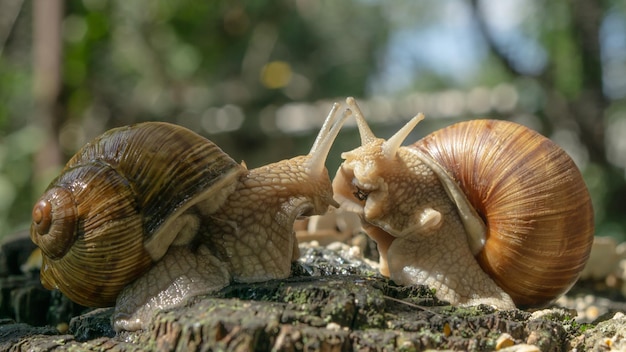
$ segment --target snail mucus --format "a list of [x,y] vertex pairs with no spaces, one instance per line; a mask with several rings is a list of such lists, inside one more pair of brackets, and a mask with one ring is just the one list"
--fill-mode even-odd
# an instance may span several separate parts
[[378,138],[372,133],[353,97],[346,100],[356,116],[362,146],[341,155],[344,160],[332,182],[335,198],[345,209],[360,214],[365,232],[378,243],[382,273],[401,285],[425,284],[434,289],[438,298],[456,305],[486,304],[503,309],[546,305],[567,291],[574,284],[588,259],[594,234],[593,209],[588,191],[580,172],[570,157],[555,143],[531,129],[512,122],[495,120],[474,120],[458,123],[434,132],[411,145],[401,145],[424,115],[417,115],[388,140]]
[[45,287],[58,289],[75,302],[90,307],[115,306],[112,322],[116,331],[146,328],[155,311],[182,305],[192,297],[216,291],[232,282],[255,282],[289,277],[292,262],[299,256],[293,225],[297,218],[326,212],[330,206],[338,206],[333,197],[331,183],[325,163],[329,150],[349,113],[338,115],[339,104],[335,102],[308,155],[296,157],[248,170],[244,163],[237,163],[212,142],[183,127],[163,122],[149,122],[112,129],[87,144],[73,156],[37,202],[32,213],[31,238],[43,252],[41,280]]

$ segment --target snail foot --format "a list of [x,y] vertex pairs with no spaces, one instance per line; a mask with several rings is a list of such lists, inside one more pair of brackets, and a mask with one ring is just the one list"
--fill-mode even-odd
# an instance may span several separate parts
[[211,293],[228,285],[230,281],[230,276],[224,264],[211,253],[206,246],[202,245],[195,250],[191,250],[188,246],[175,246],[170,248],[162,260],[158,261],[148,272],[126,287],[119,295],[112,318],[113,327],[118,332],[123,330],[132,331],[143,329],[147,329],[154,315],[159,311],[170,309],[184,305],[189,299],[199,295]]

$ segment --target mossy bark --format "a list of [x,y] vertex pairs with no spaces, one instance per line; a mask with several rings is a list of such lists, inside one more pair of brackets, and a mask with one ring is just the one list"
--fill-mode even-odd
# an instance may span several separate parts
[[518,310],[498,311],[486,306],[463,308],[453,307],[437,300],[427,287],[401,287],[378,275],[364,263],[341,253],[321,248],[305,250],[302,261],[294,265],[292,278],[253,284],[234,284],[210,296],[198,297],[186,306],[156,314],[146,331],[114,333],[109,322],[112,309],[101,309],[73,318],[66,333],[62,334],[52,328],[15,324],[0,325],[0,349],[52,351],[69,350],[79,351],[96,350],[139,351],[150,350],[173,351],[213,350],[238,351],[380,351],[442,349],[488,351],[511,345],[543,351],[564,351],[576,346],[595,347],[604,341],[590,335],[593,328],[583,332],[583,326],[575,323],[570,312],[559,308],[534,313]]

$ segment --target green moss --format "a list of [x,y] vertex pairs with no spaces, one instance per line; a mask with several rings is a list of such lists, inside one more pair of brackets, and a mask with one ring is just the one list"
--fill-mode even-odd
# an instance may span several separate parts
[[571,335],[575,336],[583,333],[590,329],[593,329],[595,326],[595,324],[587,323],[580,323],[576,321],[573,319],[569,320],[571,321],[564,322],[563,326],[566,331]]
[[485,305],[478,305],[476,306],[470,306],[466,307],[460,306],[446,306],[438,307],[437,310],[439,313],[463,319],[474,317],[478,317],[483,316],[487,314],[493,314],[496,310],[492,307]]
[[[577,328],[580,333],[584,333],[586,331],[595,327],[594,324],[588,323],[584,323],[580,324],[576,324],[579,326]],[[572,325],[574,325],[573,323]]]

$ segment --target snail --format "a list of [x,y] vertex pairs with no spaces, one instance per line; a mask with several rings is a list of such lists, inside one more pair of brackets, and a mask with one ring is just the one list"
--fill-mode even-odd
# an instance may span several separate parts
[[424,115],[418,114],[388,140],[375,137],[353,98],[346,100],[354,113],[361,138],[361,146],[342,155],[343,161],[333,181],[335,198],[343,208],[360,214],[365,231],[379,246],[381,273],[400,285],[424,284],[434,289],[437,297],[454,305],[471,305],[486,304],[502,309],[545,306],[570,289],[579,276],[589,256],[594,234],[593,209],[588,191],[580,172],[566,152],[549,139],[526,127],[512,122],[495,120],[474,120],[458,123],[434,132],[409,146],[400,146]]
[[32,214],[31,239],[43,252],[41,280],[45,287],[58,289],[75,302],[90,307],[115,306],[111,321],[116,331],[146,329],[154,312],[184,304],[189,298],[215,291],[233,282],[253,282],[289,277],[292,262],[299,254],[293,228],[294,221],[301,217],[325,213],[330,206],[336,207],[325,161],[332,144],[348,114],[336,115],[340,105],[335,102],[308,154],[248,170],[244,163],[238,164],[215,144],[184,127],[162,122],[148,122],[112,129],[87,144],[73,156],[34,206]]

